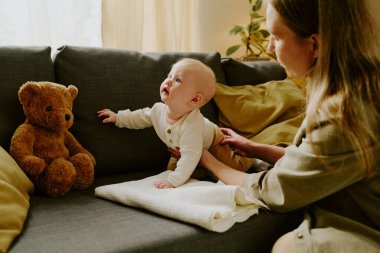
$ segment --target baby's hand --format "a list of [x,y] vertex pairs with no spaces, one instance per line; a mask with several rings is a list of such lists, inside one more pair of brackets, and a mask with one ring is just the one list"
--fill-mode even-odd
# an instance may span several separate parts
[[159,181],[154,184],[156,188],[161,189],[176,188],[167,180],[161,180],[163,181]]
[[101,110],[97,112],[99,118],[100,117],[105,117],[105,119],[101,122],[106,123],[114,123],[116,122],[117,114],[112,111],[108,109],[105,109]]

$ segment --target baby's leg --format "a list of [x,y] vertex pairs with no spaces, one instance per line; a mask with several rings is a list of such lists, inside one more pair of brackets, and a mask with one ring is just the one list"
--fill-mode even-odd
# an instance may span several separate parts
[[243,172],[247,172],[254,164],[255,162],[255,158],[251,158],[240,156],[234,153],[235,152],[226,145],[224,146],[217,145],[209,149],[210,153],[217,159],[230,167]]
[[224,136],[220,129],[216,129],[215,131],[215,135],[213,143],[211,147],[209,148],[209,152],[217,159],[230,167],[243,172],[247,172],[253,165],[255,163],[255,159],[246,157],[240,156],[234,153],[234,151],[227,145],[222,146],[218,144],[224,139]]

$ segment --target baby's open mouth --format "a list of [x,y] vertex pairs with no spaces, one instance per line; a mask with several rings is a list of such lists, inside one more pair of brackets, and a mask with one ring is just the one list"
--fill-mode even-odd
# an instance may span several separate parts
[[169,90],[166,88],[165,88],[161,91],[167,95],[169,94]]

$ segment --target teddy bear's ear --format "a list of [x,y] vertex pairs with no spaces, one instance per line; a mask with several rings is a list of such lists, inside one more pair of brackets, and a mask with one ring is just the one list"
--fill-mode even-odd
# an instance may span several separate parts
[[75,99],[78,93],[78,91],[77,87],[73,85],[69,85],[68,88],[68,89],[71,94],[73,100]]
[[40,91],[40,87],[37,83],[31,82],[26,82],[28,83],[24,83],[20,88],[18,93],[19,99],[19,100],[23,105],[27,105],[31,97],[36,94]]

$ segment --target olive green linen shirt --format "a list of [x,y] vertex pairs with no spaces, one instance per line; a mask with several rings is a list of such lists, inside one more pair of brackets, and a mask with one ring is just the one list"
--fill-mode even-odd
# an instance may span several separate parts
[[[243,180],[243,186],[250,187],[256,197],[266,203],[269,209],[280,212],[284,212],[304,207],[308,207],[305,213],[305,218],[300,227],[295,230],[294,237],[297,252],[380,252],[380,147],[379,143],[370,147],[379,155],[375,157],[375,170],[371,178],[367,179],[365,170],[360,164],[351,144],[337,127],[320,118],[319,124],[310,134],[314,143],[313,147],[305,130],[306,122],[304,121],[295,137],[293,144],[285,148],[285,155],[268,171],[250,174]],[[315,155],[318,151],[320,156]]]

